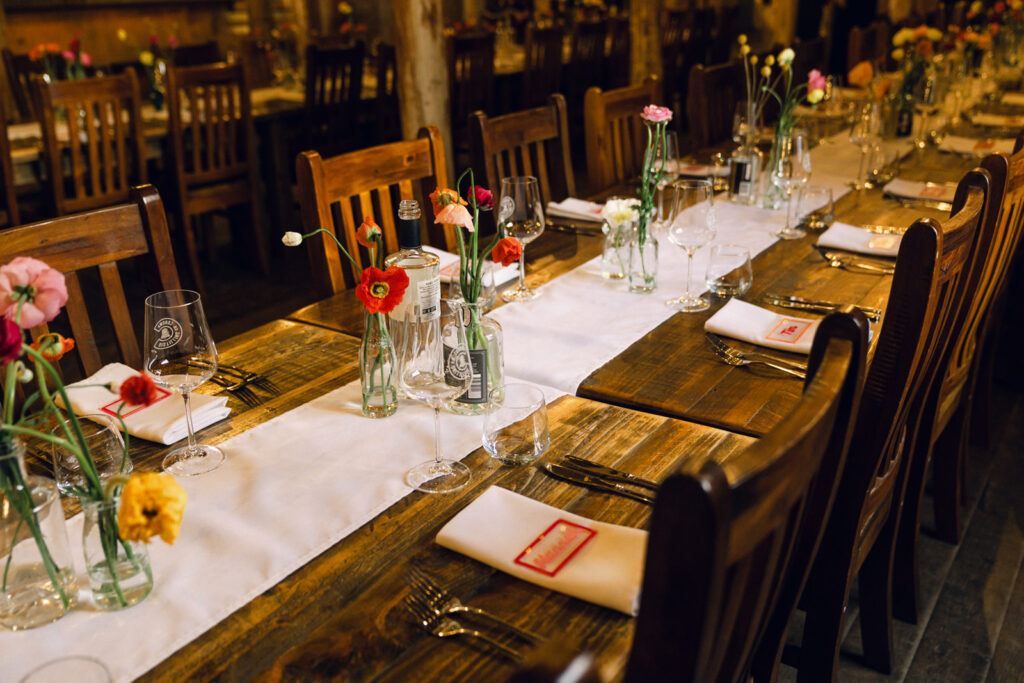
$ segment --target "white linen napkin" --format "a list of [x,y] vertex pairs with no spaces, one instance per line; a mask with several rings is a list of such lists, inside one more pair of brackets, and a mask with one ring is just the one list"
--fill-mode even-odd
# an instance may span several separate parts
[[931,184],[895,178],[883,187],[885,193],[896,196],[914,199],[924,199],[945,202],[952,202],[956,192],[956,187],[947,185]]
[[[148,407],[126,406],[121,413],[129,433],[133,436],[169,445],[187,436],[187,428],[183,402],[177,394],[158,388],[161,397]],[[84,386],[111,383],[117,384],[140,373],[123,364],[115,363],[106,365],[87,379],[67,385],[67,394],[76,415],[95,414],[107,414],[114,419],[120,402],[119,396],[102,386]],[[225,418],[231,413],[225,397],[216,397],[193,393],[191,397],[193,424],[197,431]]]
[[1001,152],[1012,155],[1015,140],[1010,138],[980,139],[949,135],[939,145],[940,150],[961,154],[972,154],[981,156],[996,152]]
[[1024,117],[1020,116],[986,113],[976,113],[971,116],[972,123],[976,125],[990,127],[1013,127],[1024,126]]
[[780,350],[806,354],[810,351],[814,336],[820,321],[786,315],[781,315],[737,299],[733,297],[717,312],[705,322],[705,331],[735,338],[755,344]]
[[[443,283],[457,282],[459,277],[459,256],[424,244],[423,250],[436,255],[440,258],[440,276]],[[514,264],[504,267],[492,262],[490,266],[494,271],[494,284],[498,287],[518,277],[518,265]]]
[[822,247],[837,248],[866,254],[890,257],[895,257],[898,252],[902,236],[898,234],[878,234],[845,223],[835,222],[830,228],[819,236],[818,245]]
[[1003,94],[1001,101],[1004,104],[1014,106],[1024,106],[1024,93],[1018,92],[1011,92]]
[[[599,522],[570,513],[496,486],[491,486],[443,527],[435,538],[438,544],[466,555],[523,580],[634,616],[638,611],[648,533],[642,530]],[[586,530],[597,532],[580,545],[580,540],[590,535]],[[534,543],[546,532],[544,545]],[[524,564],[533,564],[547,572],[529,567]],[[531,547],[531,553],[522,554]]]
[[570,197],[560,202],[549,202],[547,206],[547,211],[550,215],[584,221],[602,222],[603,218],[601,212],[603,205],[599,203],[586,201]]

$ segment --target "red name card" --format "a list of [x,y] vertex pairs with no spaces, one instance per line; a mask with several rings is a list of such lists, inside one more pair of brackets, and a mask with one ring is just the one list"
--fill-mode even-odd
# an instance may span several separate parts
[[563,519],[558,519],[514,559],[514,563],[551,577],[556,576],[581,549],[596,535],[597,531]]
[[[120,399],[117,399],[101,408],[101,412],[116,418],[118,416],[117,411],[119,406],[123,403]],[[159,387],[155,388],[159,396],[149,405],[154,405],[154,404],[165,399],[172,394],[171,392]],[[133,407],[126,412],[122,412],[120,417],[125,418],[138,412],[149,406],[139,405]]]
[[788,343],[795,344],[812,324],[810,321],[793,319],[783,318],[771,332],[765,338],[771,340]]

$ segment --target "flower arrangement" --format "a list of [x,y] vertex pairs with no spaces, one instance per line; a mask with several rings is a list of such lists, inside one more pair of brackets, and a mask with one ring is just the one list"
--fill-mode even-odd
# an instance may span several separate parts
[[[138,51],[138,60],[145,71],[149,84],[148,98],[157,111],[162,109],[165,99],[163,80],[166,74],[166,64],[171,61],[171,51],[180,44],[175,34],[168,35],[165,47],[161,45],[159,37],[154,33],[149,36],[146,47]],[[117,36],[120,42],[127,43],[129,36],[126,30],[122,28],[117,30]]]
[[888,78],[883,78],[876,80],[873,66],[869,60],[865,60],[855,65],[848,73],[847,80],[849,84],[856,87],[867,88],[873,100],[878,101],[882,100],[891,86],[891,82]]
[[899,91],[900,97],[907,99],[912,98],[918,90],[940,47],[939,43],[943,40],[943,33],[937,28],[921,25],[915,28],[906,27],[897,31],[892,40],[894,48],[891,55],[895,61],[902,64],[903,78]]
[[[54,320],[68,299],[64,275],[41,261],[27,257],[18,257],[0,268],[0,358],[4,371],[0,429],[0,453],[10,454],[15,448],[15,436],[29,436],[49,442],[74,455],[84,477],[84,486],[71,486],[71,491],[85,502],[104,503],[110,508],[107,516],[100,519],[102,547],[113,591],[122,606],[128,605],[119,583],[117,564],[120,552],[132,559],[134,552],[129,541],[148,541],[153,534],[134,530],[124,533],[118,523],[120,516],[131,518],[131,509],[143,509],[146,517],[154,509],[158,517],[164,506],[153,507],[139,497],[136,479],[148,476],[148,487],[161,489],[164,500],[175,502],[172,518],[151,527],[171,544],[178,533],[185,502],[185,492],[168,475],[124,475],[130,439],[120,412],[128,405],[150,405],[158,394],[152,380],[143,375],[134,376],[117,387],[106,387],[122,398],[115,415],[125,434],[121,473],[102,481],[77,417],[71,410],[64,414],[57,405],[70,406],[67,389],[53,364],[74,347],[74,341],[56,333],[44,334],[31,344],[24,342],[25,330]],[[46,547],[32,508],[32,496],[21,467],[7,461],[0,471],[0,489],[30,528],[52,583],[66,606],[69,599],[57,577],[59,571]],[[16,412],[16,385],[24,385],[26,394],[34,378],[37,384]],[[8,566],[13,556],[13,544],[6,554]],[[36,412],[29,410],[33,405],[41,405]],[[121,513],[114,512],[120,499]],[[48,429],[55,421],[58,429]]]

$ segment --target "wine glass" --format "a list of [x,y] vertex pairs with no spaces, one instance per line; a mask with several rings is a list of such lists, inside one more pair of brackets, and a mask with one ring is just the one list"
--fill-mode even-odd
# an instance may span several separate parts
[[805,230],[791,227],[792,207],[792,195],[797,188],[807,183],[810,176],[811,166],[808,138],[806,132],[800,129],[795,129],[788,138],[784,139],[771,169],[771,180],[783,193],[786,198],[787,210],[785,227],[773,234],[783,239],[796,239],[805,236]]
[[210,333],[199,293],[188,290],[171,290],[150,295],[145,302],[145,341],[146,347],[144,369],[157,385],[180,393],[184,399],[188,444],[168,452],[163,460],[162,468],[171,474],[188,476],[201,474],[219,467],[225,458],[223,452],[214,446],[196,443],[190,400],[191,391],[212,378],[217,368],[218,354]]
[[686,250],[688,256],[685,292],[683,296],[667,300],[666,305],[674,307],[683,312],[694,312],[708,309],[709,303],[705,300],[691,294],[691,280],[693,256],[695,251],[713,239],[716,233],[713,205],[713,192],[711,180],[706,179],[684,179],[674,183],[676,202],[675,218],[668,227],[668,237],[671,242]]
[[861,190],[869,187],[865,177],[865,163],[870,150],[879,133],[881,117],[878,103],[868,103],[861,106],[855,114],[850,133],[850,141],[859,147],[861,154],[854,189]]
[[470,387],[473,375],[466,337],[467,311],[459,300],[441,299],[440,316],[425,324],[409,324],[420,316],[418,303],[407,313],[405,337],[399,360],[399,386],[409,397],[423,401],[434,409],[435,438],[435,458],[410,469],[406,474],[406,483],[413,488],[428,493],[447,493],[464,487],[470,481],[470,470],[463,463],[442,458],[440,430],[440,408],[449,401],[465,393]]
[[505,234],[519,240],[523,246],[523,253],[519,262],[520,278],[516,288],[502,292],[502,298],[505,302],[520,301],[529,301],[539,296],[538,292],[528,289],[525,285],[525,246],[544,232],[544,216],[537,178],[532,176],[507,177],[501,180],[500,200],[497,219]]

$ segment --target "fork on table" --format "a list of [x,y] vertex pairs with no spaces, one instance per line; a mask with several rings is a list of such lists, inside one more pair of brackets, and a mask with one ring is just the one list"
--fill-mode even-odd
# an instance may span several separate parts
[[728,345],[717,336],[711,333],[706,333],[706,338],[716,355],[727,364],[735,366],[746,366],[752,364],[761,364],[802,379],[806,379],[806,367],[800,364],[791,362],[771,355],[758,352],[744,352]]
[[449,616],[432,610],[416,600],[408,599],[412,596],[407,596],[404,602],[405,607],[420,627],[438,638],[447,638],[461,635],[478,639],[486,643],[514,661],[519,662],[524,658],[519,651],[481,631],[465,627],[457,621]]

